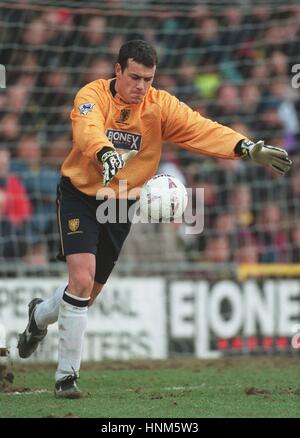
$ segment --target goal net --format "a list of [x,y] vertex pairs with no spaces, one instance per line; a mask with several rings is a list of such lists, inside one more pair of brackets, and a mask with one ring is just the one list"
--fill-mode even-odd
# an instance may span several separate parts
[[[48,272],[61,266],[56,260],[59,237],[56,223],[55,200],[60,165],[71,147],[70,114],[74,96],[80,87],[98,78],[111,78],[119,47],[128,39],[139,38],[147,40],[158,49],[159,63],[154,85],[170,92],[204,116],[225,124],[254,140],[264,139],[265,143],[286,148],[294,162],[293,169],[286,177],[278,178],[266,169],[247,163],[209,158],[192,154],[171,144],[164,144],[160,170],[180,178],[187,187],[193,189],[189,205],[189,216],[184,224],[137,224],[127,241],[120,259],[119,269],[138,271],[175,272],[181,267],[198,270],[200,265],[209,268],[248,264],[295,264],[300,262],[300,235],[299,212],[300,208],[299,79],[300,8],[297,2],[253,2],[247,1],[219,2],[139,0],[75,1],[56,2],[23,0],[19,2],[0,1],[0,59],[2,79],[5,71],[5,87],[0,88],[0,246],[1,272],[15,274],[21,268],[44,269]],[[202,232],[188,232],[196,223],[204,226]],[[204,202],[204,210],[197,207]],[[204,188],[200,193],[196,188]]]

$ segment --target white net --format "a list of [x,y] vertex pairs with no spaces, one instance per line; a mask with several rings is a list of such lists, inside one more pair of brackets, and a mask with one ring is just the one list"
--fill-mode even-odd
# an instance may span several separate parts
[[55,199],[59,168],[71,144],[69,115],[75,93],[83,85],[95,79],[112,77],[114,62],[122,42],[134,38],[142,38],[154,44],[159,53],[159,65],[155,85],[173,93],[203,115],[230,126],[252,139],[265,139],[267,143],[286,148],[294,160],[293,171],[286,178],[276,178],[265,169],[235,161],[227,161],[196,156],[169,144],[165,145],[160,169],[180,178],[188,188],[205,187],[205,226],[202,234],[187,234],[184,225],[136,225],[125,245],[119,267],[130,265],[136,271],[150,269],[164,272],[195,264],[230,267],[234,263],[298,263],[300,259],[299,193],[300,189],[299,148],[300,110],[298,69],[300,39],[300,6],[293,1],[286,5],[276,1],[264,3],[241,1],[232,2],[166,1],[151,0],[135,1],[114,0],[100,1],[24,1],[0,3],[0,63],[6,67],[6,88],[0,89],[0,255],[2,272],[17,272],[20,266],[49,269],[57,266],[58,231],[56,227]]

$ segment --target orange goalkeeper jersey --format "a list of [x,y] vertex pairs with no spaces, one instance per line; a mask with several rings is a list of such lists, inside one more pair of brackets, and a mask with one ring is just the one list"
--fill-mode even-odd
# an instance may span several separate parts
[[127,180],[128,190],[141,186],[156,173],[160,160],[162,148],[162,141],[168,141],[195,153],[230,159],[235,159],[234,150],[237,143],[245,137],[226,127],[203,117],[173,96],[167,92],[151,87],[141,103],[137,104],[126,104],[115,91],[115,79],[110,80],[97,80],[90,83],[80,89],[75,98],[74,107],[71,114],[73,133],[73,145],[62,166],[62,175],[69,177],[73,185],[86,194],[95,196],[97,192],[102,187],[102,167],[95,154],[105,146],[112,146],[121,154],[135,149],[139,153],[121,169],[108,185],[118,194],[119,180]]

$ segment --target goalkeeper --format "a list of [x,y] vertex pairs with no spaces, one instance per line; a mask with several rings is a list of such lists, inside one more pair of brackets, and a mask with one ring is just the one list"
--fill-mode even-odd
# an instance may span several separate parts
[[[62,166],[62,177],[58,187],[57,206],[61,246],[60,258],[66,260],[69,274],[68,284],[57,289],[54,295],[43,301],[37,297],[29,303],[29,320],[26,328],[19,338],[18,348],[20,357],[27,358],[35,351],[39,342],[47,335],[47,325],[59,321],[58,365],[55,377],[55,396],[62,398],[76,398],[82,395],[76,383],[79,373],[88,306],[101,291],[113,268],[125,239],[130,229],[130,223],[98,223],[95,212],[102,201],[95,199],[99,188],[108,185],[116,194],[118,208],[119,181],[126,179],[128,190],[140,187],[157,172],[161,154],[162,141],[168,141],[196,153],[227,159],[243,158],[270,167],[275,173],[284,174],[290,169],[291,163],[285,150],[267,145],[263,141],[253,142],[231,129],[203,117],[168,93],[152,87],[157,63],[156,50],[143,40],[132,40],[121,46],[115,69],[115,78],[108,80],[99,79],[83,87],[76,96],[71,116],[73,132],[73,146]],[[124,153],[135,150],[136,156],[124,165]]]

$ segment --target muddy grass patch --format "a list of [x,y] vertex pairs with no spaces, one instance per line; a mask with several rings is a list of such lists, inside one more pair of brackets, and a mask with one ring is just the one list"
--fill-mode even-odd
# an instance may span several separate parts
[[14,379],[14,374],[10,371],[8,370],[6,365],[2,365],[1,363],[0,368],[0,392],[7,392],[11,390]]

